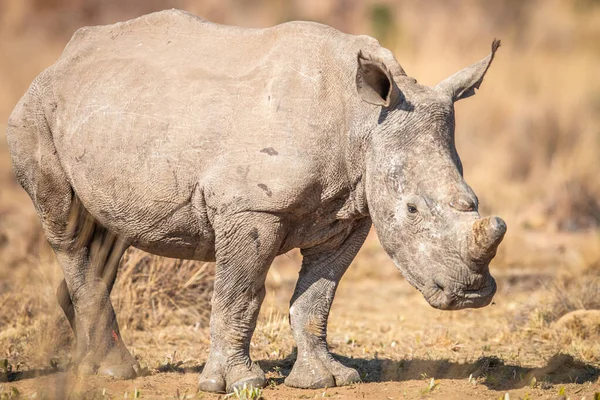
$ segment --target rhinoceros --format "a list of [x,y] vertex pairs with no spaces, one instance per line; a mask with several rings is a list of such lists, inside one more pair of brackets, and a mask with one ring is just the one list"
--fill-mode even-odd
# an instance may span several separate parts
[[9,117],[7,136],[16,178],[31,198],[65,276],[56,294],[77,338],[76,360],[78,374],[106,374],[122,378],[136,377],[140,367],[122,341],[110,298],[120,258],[129,245],[160,256],[217,262],[212,306],[209,356],[199,378],[199,389],[211,392],[233,391],[236,387],[265,385],[265,373],[250,359],[249,346],[265,291],[265,278],[274,257],[298,247],[304,259],[289,310],[291,328],[297,345],[297,359],[285,383],[292,387],[311,388],[349,384],[360,379],[358,372],[333,359],[326,341],[327,319],[338,283],[374,225],[381,244],[402,273],[433,307],[450,310],[489,305],[497,289],[488,267],[507,229],[500,217],[479,217],[477,197],[463,178],[463,168],[454,143],[454,102],[472,95],[478,89],[500,43],[494,41],[490,55],[430,88],[407,75],[392,53],[372,37],[350,35],[316,22],[291,22],[264,29],[247,29],[216,24],[182,11],[169,10],[106,26],[78,29],[55,64],[39,74]]

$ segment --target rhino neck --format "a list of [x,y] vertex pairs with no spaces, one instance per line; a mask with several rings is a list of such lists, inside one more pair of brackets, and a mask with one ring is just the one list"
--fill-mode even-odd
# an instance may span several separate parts
[[350,182],[350,189],[344,203],[336,215],[337,219],[347,220],[350,219],[360,219],[369,216],[369,212],[366,197],[364,179],[364,175],[360,175],[354,182]]
[[368,217],[370,215],[367,201],[366,190],[366,155],[370,146],[370,138],[374,125],[364,122],[369,121],[377,122],[377,116],[373,117],[371,110],[362,107],[362,102],[357,102],[356,107],[359,111],[357,112],[350,112],[345,125],[350,128],[345,133],[344,148],[344,160],[348,190],[345,203],[338,213],[338,218],[345,219],[352,219]]

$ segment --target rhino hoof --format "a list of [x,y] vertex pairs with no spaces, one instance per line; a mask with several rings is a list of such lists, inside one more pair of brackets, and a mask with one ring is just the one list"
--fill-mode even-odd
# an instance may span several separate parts
[[251,377],[240,380],[232,384],[228,391],[229,392],[234,392],[237,388],[237,390],[241,390],[246,388],[250,389],[251,388],[260,388],[264,387],[266,383],[266,378],[259,376],[254,376],[256,377]]
[[220,377],[212,377],[208,378],[201,378],[199,381],[199,390],[201,391],[215,393],[225,393],[225,384],[224,380]]
[[103,366],[98,369],[97,374],[100,375],[109,376],[117,379],[124,380],[134,379],[138,376],[135,370],[131,365],[121,364],[123,365],[115,365]]
[[332,368],[332,371],[334,375],[336,386],[344,386],[353,384],[361,382],[360,376],[357,370],[339,364]]
[[285,380],[285,385],[293,387],[311,389],[349,385],[355,383],[360,382],[360,376],[356,370],[342,365],[339,361],[331,360],[320,361],[322,359],[315,357],[309,359],[297,360],[290,374]]
[[336,387],[336,382],[334,376],[324,364],[316,357],[311,359],[297,360],[290,374],[285,380],[286,386],[308,389],[314,389],[328,387]]
[[334,387],[336,386],[334,378],[331,374],[323,376],[318,377],[312,376],[295,376],[291,375],[286,378],[284,382],[287,386],[306,389],[315,389],[329,387]]

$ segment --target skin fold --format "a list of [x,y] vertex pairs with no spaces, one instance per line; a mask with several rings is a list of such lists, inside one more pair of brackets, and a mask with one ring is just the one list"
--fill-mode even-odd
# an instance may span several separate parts
[[37,77],[10,116],[7,135],[16,178],[30,196],[65,275],[56,295],[76,335],[78,372],[106,374],[122,378],[134,378],[140,369],[121,339],[110,297],[121,255],[130,245],[163,256],[216,262],[216,281],[212,305],[210,354],[199,380],[200,390],[225,393],[244,385],[263,386],[265,373],[249,357],[249,346],[264,295],[264,279],[275,256],[299,247],[304,259],[290,307],[290,321],[299,356],[285,384],[309,389],[358,382],[358,373],[333,359],[326,344],[327,319],[338,283],[374,225],[383,247],[407,279],[435,308],[450,309],[485,306],[492,300],[496,286],[488,267],[507,228],[499,217],[480,218],[477,198],[462,176],[462,166],[454,144],[454,102],[476,93],[500,43],[494,40],[491,54],[431,88],[407,76],[390,51],[368,36],[352,36],[317,23],[292,22],[265,29],[245,29],[214,24],[184,12],[172,9],[109,26],[83,28],[76,32],[58,61]]

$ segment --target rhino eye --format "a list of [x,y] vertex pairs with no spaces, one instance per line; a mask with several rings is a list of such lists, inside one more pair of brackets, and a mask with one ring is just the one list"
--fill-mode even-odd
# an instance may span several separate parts
[[417,213],[418,210],[414,204],[409,203],[408,205],[407,203],[407,208],[408,212],[412,214]]

